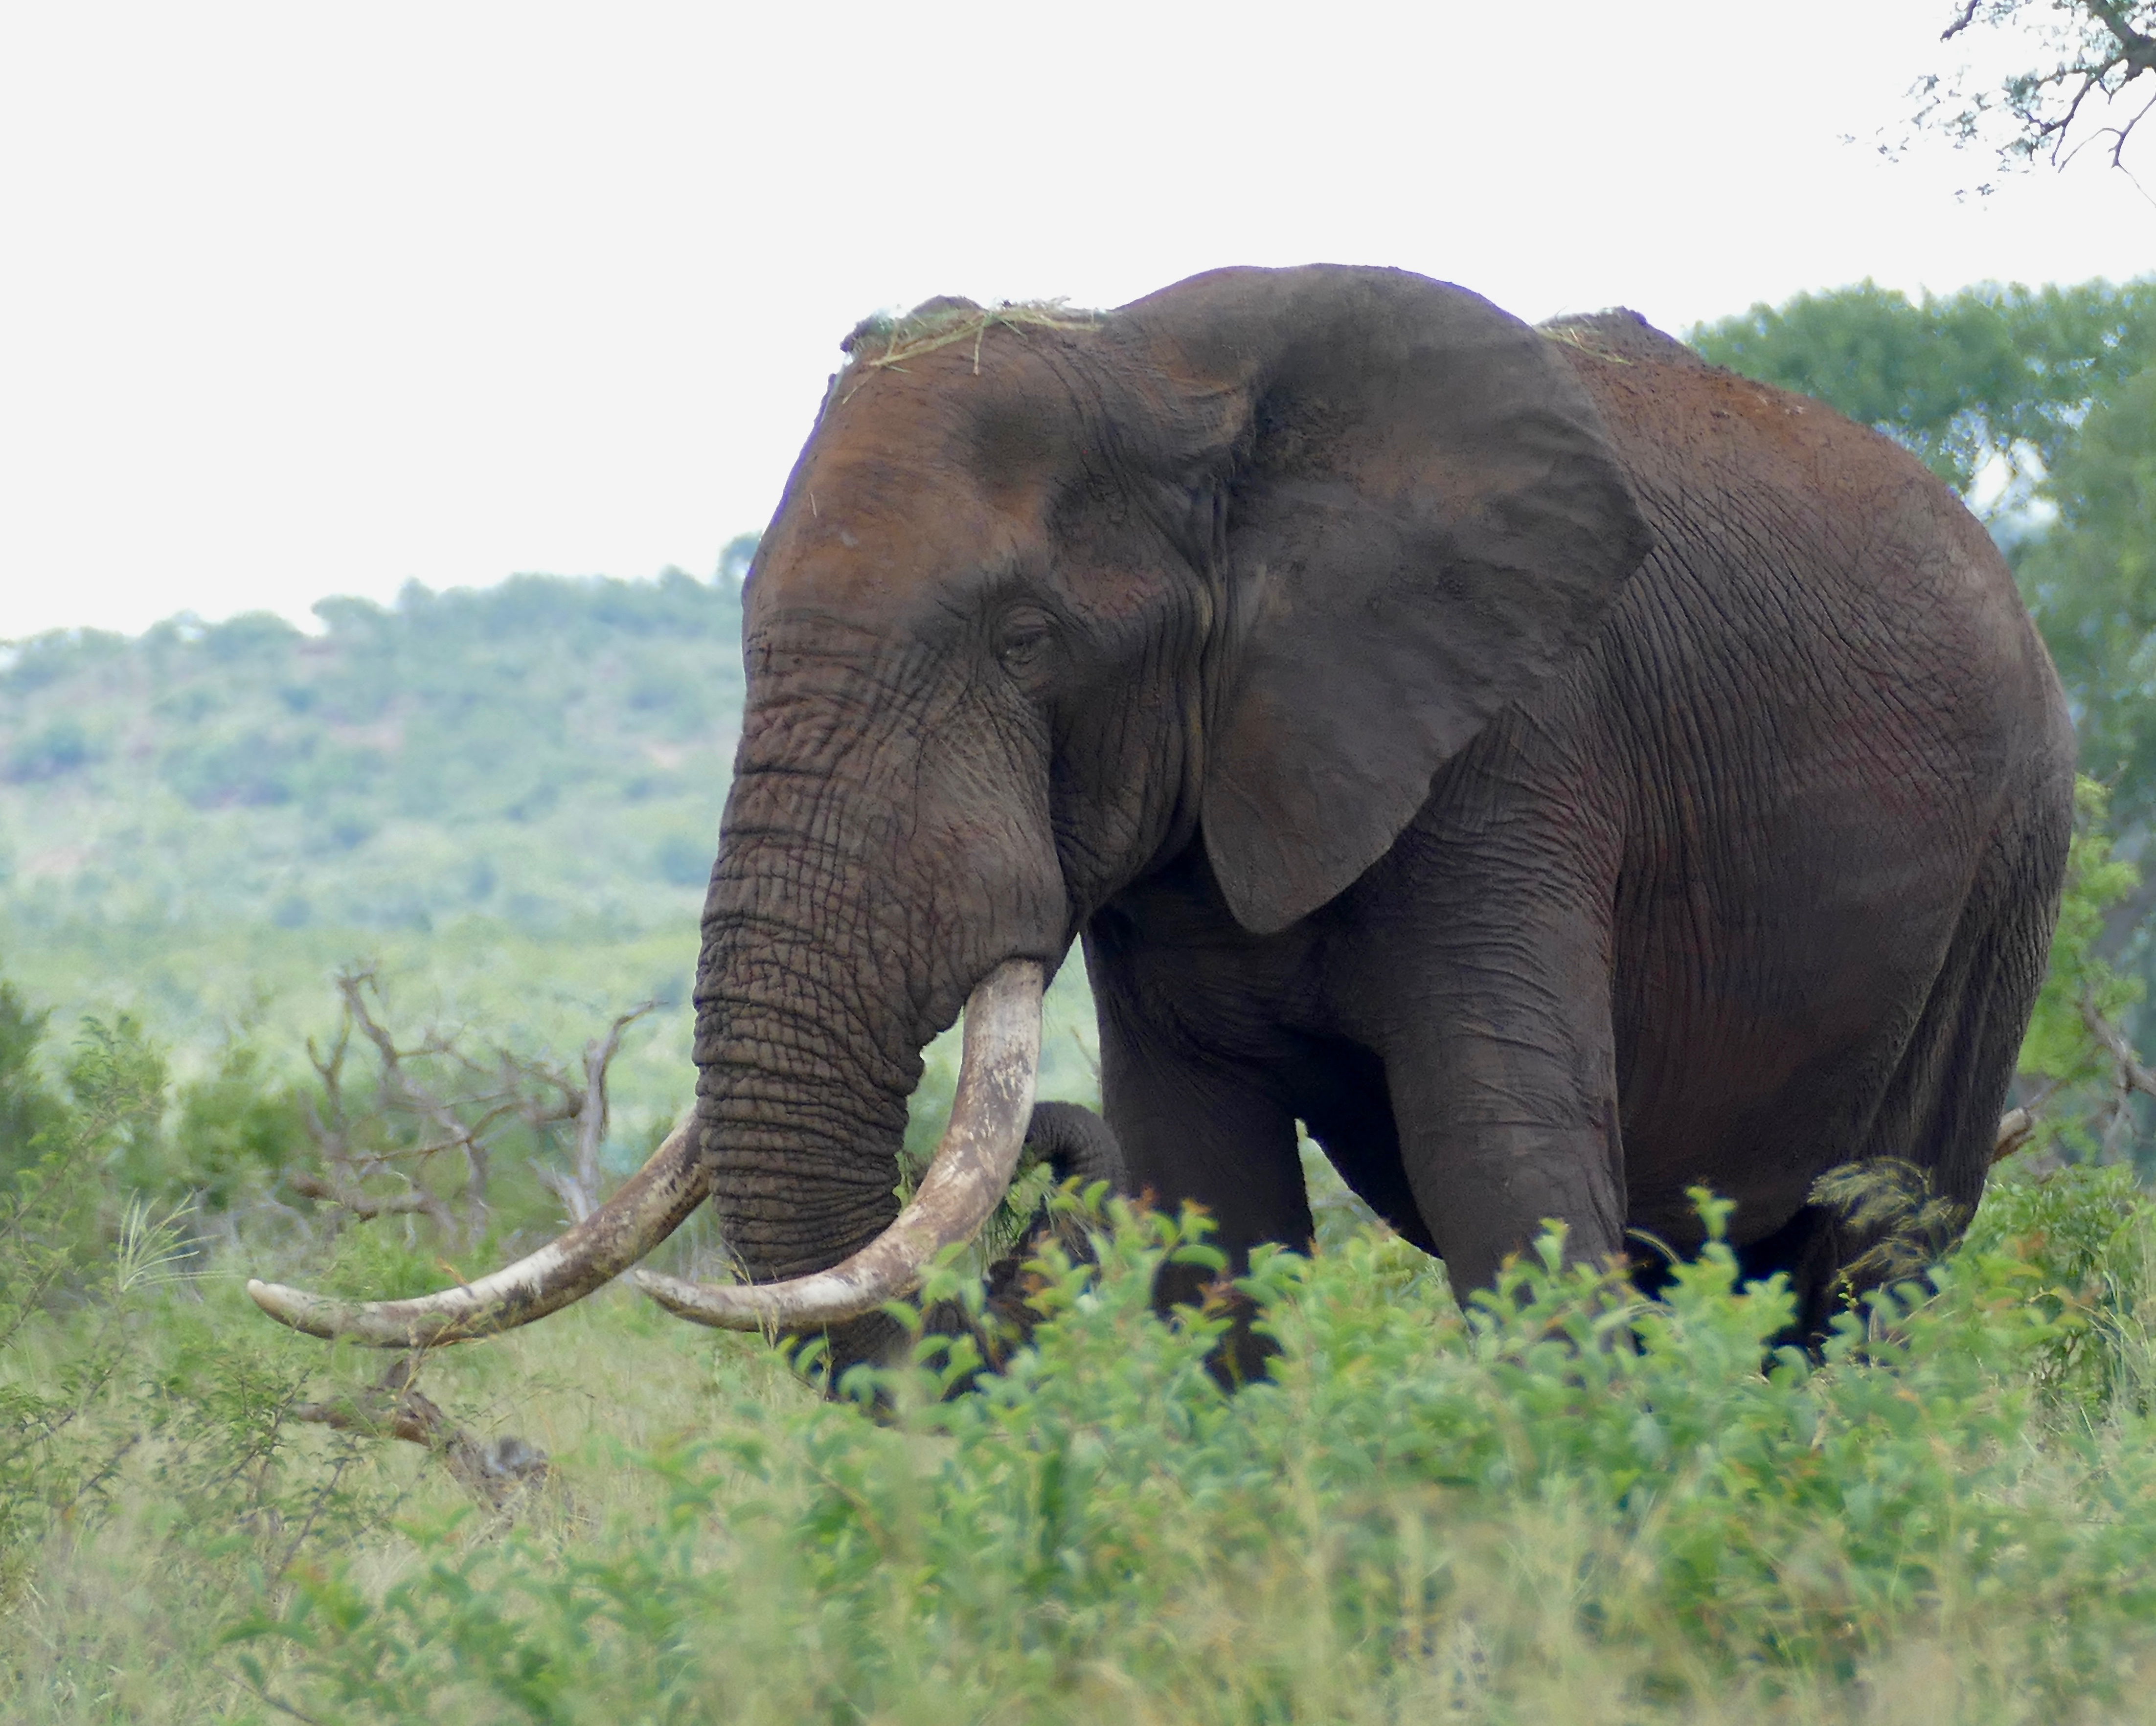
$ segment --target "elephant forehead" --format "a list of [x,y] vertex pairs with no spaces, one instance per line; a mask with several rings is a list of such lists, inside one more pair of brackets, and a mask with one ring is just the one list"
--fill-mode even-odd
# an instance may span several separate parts
[[1031,405],[1009,387],[965,388],[980,380],[872,376],[829,412],[812,439],[771,538],[757,584],[772,599],[792,604],[902,596],[1009,565],[1043,546],[1069,439],[1059,429],[1054,406]]
[[971,576],[1008,566],[1034,542],[1027,524],[991,504],[945,471],[908,459],[863,459],[812,464],[775,528],[751,598],[753,606],[837,607],[850,614],[874,612],[883,601],[901,601],[952,588]]

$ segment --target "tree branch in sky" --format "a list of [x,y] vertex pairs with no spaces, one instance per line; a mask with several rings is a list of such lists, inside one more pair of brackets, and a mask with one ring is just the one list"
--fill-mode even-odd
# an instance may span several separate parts
[[2156,0],[1960,0],[1941,40],[1972,45],[1979,29],[2011,37],[2015,70],[1984,72],[1966,64],[1953,72],[1927,75],[1911,88],[1918,102],[1914,126],[1944,132],[1958,147],[1974,144],[1992,148],[2005,167],[2029,166],[2041,158],[2061,168],[2091,144],[2099,145],[2113,166],[2124,170],[2127,144],[2156,102],[2156,79],[2127,93],[2156,67]]

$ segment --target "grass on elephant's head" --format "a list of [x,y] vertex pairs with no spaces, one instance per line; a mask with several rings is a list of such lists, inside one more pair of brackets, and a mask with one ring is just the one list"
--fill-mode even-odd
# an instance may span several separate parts
[[1061,300],[1005,303],[990,309],[964,302],[932,302],[905,315],[880,315],[864,320],[849,336],[843,348],[856,362],[873,370],[899,368],[906,361],[962,343],[972,346],[977,363],[982,343],[990,330],[1004,329],[1022,335],[1031,330],[1078,331],[1096,329],[1101,320],[1099,313],[1070,308]]

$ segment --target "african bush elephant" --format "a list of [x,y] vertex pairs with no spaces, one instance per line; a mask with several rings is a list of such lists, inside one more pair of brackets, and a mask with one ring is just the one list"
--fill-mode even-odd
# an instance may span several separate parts
[[[1532,329],[1464,289],[1390,269],[1322,267],[1210,272],[1099,317],[943,300],[856,332],[755,561],[746,597],[747,714],[706,913],[696,991],[697,1113],[607,1207],[517,1267],[427,1299],[356,1307],[255,1285],[264,1307],[303,1328],[398,1345],[523,1323],[630,1266],[708,1196],[754,1288],[646,1281],[675,1310],[717,1324],[831,1329],[838,1360],[873,1356],[891,1330],[874,1309],[998,1202],[1029,1114],[1041,981],[1081,938],[1099,1011],[1105,1113],[1135,1189],[1209,1206],[1228,1252],[1309,1237],[1297,1120],[1379,1215],[1472,1287],[1553,1217],[1581,1257],[1620,1253],[1631,1230],[1691,1245],[1695,1183],[1728,1196],[1746,1269],[1789,1271],[1815,1330],[1855,1249],[1810,1194],[1823,1170],[1866,1156],[1907,1159],[1953,1203],[1974,1204],[2048,948],[2070,833],[2073,737],[2057,682],[1999,556],[1951,492],[1898,447],[1817,404],[1709,367],[1627,313]],[[917,1196],[895,1222],[894,1163],[923,1045],[973,1001],[952,1132]]]

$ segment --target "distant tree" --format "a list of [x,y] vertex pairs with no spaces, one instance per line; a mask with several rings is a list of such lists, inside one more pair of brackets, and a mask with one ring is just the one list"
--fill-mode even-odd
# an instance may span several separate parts
[[752,532],[740,535],[727,542],[720,553],[716,575],[717,584],[722,588],[738,591],[745,580],[760,541],[760,534]]
[[2156,361],[2156,278],[2117,285],[2098,280],[2069,287],[1982,284],[1917,303],[1871,282],[1816,294],[1799,294],[1778,309],[1759,303],[1743,314],[1694,328],[1686,338],[1706,358],[1758,379],[1815,396],[1903,443],[1964,494],[1994,458],[2008,462],[2015,480],[1992,505],[2012,508],[2059,459],[2092,407]]
[[2141,85],[2144,75],[2156,72],[2156,0],[1957,0],[1942,40],[1953,41],[1981,29],[2011,34],[2027,56],[2014,55],[2023,69],[1989,78],[1969,68],[1922,78],[1910,92],[1919,100],[1915,126],[1943,132],[1954,144],[1990,148],[2007,169],[2027,166],[2041,158],[2061,167],[2090,144],[2097,144],[2115,167],[2123,167],[2126,146],[2138,125],[2156,103],[2156,79]]
[[2143,372],[2091,413],[2081,434],[2063,453],[2044,490],[2060,511],[2056,526],[2020,549],[2017,571],[2075,703],[2083,770],[2117,785],[2114,801],[2122,820],[2146,822],[2156,817],[2156,369]]
[[61,1121],[65,1108],[46,1084],[39,1063],[38,1047],[45,1032],[49,1012],[30,1008],[11,984],[0,979],[0,1182],[33,1161],[48,1131]]

